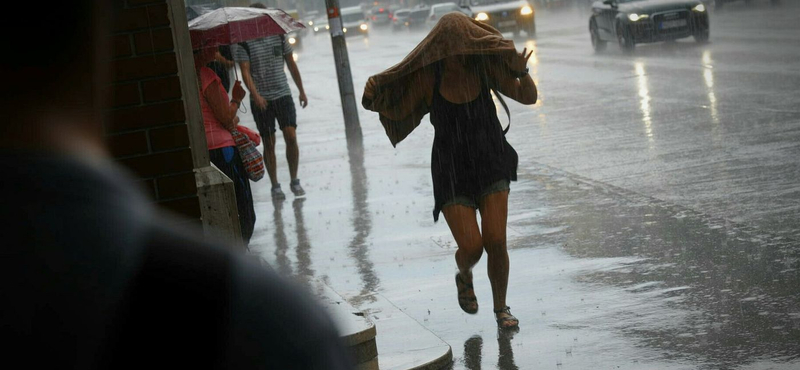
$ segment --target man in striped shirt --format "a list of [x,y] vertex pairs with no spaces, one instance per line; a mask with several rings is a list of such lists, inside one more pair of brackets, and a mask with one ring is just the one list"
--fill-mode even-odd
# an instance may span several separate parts
[[[275,35],[242,43],[236,48],[235,61],[239,63],[244,81],[250,93],[250,104],[252,113],[259,131],[264,139],[265,163],[272,185],[272,197],[279,200],[286,199],[277,178],[275,148],[275,121],[277,120],[286,144],[286,153],[291,178],[290,189],[297,197],[305,194],[297,176],[299,157],[299,149],[296,137],[296,110],[284,69],[285,63],[299,91],[299,99],[302,109],[308,105],[299,70],[292,56],[293,50],[283,35]],[[252,7],[265,8],[262,4],[253,4]]]

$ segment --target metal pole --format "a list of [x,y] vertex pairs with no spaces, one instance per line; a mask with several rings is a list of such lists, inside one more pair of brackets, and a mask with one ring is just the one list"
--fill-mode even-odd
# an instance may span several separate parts
[[339,7],[339,0],[326,0],[327,16],[329,20],[330,31],[342,106],[344,118],[346,137],[349,145],[355,144],[356,148],[360,147],[362,135],[359,120],[349,60]]

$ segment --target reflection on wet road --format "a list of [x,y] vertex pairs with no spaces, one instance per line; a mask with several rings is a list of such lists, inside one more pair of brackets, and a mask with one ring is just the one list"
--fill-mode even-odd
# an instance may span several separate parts
[[359,303],[363,299],[371,299],[371,293],[377,292],[380,282],[369,254],[370,250],[368,239],[372,230],[370,212],[367,201],[369,192],[366,171],[364,165],[364,157],[363,140],[360,134],[354,137],[348,145],[348,152],[353,202],[352,226],[355,234],[349,245],[350,255],[356,262],[357,268],[363,284],[359,296],[354,298],[354,303]]
[[766,356],[790,359],[800,354],[800,271],[798,267],[800,253],[795,242],[769,236],[750,228],[610,186],[544,167],[531,179],[549,189],[545,192],[528,191],[524,194],[536,199],[535,204],[543,204],[553,211],[539,217],[513,223],[515,228],[538,227],[569,227],[566,232],[540,236],[540,242],[561,245],[572,257],[596,259],[624,259],[623,262],[576,276],[576,282],[590,286],[601,285],[617,287],[634,298],[605,317],[611,327],[637,340],[642,345],[663,350],[673,358],[728,367]]
[[[518,370],[519,368],[515,363],[514,358],[513,347],[511,342],[518,330],[498,330],[496,335],[499,350],[497,356],[496,369],[501,370]],[[462,362],[466,370],[481,370],[483,359],[483,338],[479,335],[474,335],[465,341],[463,347],[464,349]]]

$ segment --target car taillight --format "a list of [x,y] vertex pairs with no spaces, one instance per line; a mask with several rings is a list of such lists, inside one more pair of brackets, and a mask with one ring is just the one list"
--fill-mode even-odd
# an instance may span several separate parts
[[377,18],[378,17],[374,16],[372,18],[373,21],[377,20]]

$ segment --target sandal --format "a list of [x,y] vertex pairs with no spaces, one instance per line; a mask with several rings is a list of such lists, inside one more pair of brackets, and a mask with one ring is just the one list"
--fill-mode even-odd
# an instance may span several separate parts
[[[499,327],[503,329],[518,328],[519,324],[519,320],[511,314],[509,305],[503,308],[498,310],[494,310],[495,316],[496,314],[496,320]],[[507,315],[501,317],[497,317],[498,313],[503,313]]]
[[[460,273],[457,273],[455,277],[457,287],[458,291],[458,299],[459,305],[463,311],[469,314],[475,314],[478,312],[478,308],[477,299],[474,293],[473,283],[466,283],[461,277]],[[471,291],[471,295],[467,293]]]

